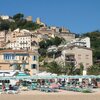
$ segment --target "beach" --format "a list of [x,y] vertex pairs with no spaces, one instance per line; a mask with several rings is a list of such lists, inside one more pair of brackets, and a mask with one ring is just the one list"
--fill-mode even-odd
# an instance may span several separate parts
[[8,100],[6,99],[13,100],[100,100],[100,91],[97,91],[93,93],[83,93],[68,91],[62,91],[55,93],[49,93],[41,92],[36,90],[34,91],[22,91],[21,93],[17,94],[0,94],[0,100]]

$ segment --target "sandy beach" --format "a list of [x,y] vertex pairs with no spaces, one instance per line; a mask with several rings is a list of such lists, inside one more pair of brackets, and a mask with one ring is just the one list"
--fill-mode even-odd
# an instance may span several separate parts
[[100,100],[100,91],[97,91],[93,93],[83,93],[68,91],[62,91],[55,93],[47,93],[38,91],[34,90],[36,91],[22,91],[21,93],[17,94],[0,94],[0,100],[8,100],[6,99],[13,100]]

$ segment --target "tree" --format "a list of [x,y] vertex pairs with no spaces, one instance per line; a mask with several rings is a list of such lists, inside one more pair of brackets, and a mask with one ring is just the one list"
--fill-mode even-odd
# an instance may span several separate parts
[[86,37],[86,36],[90,37],[91,46],[93,50],[93,57],[94,59],[93,58],[94,62],[95,65],[95,60],[96,60],[100,59],[100,31],[96,30],[98,31],[90,32],[86,33],[82,35],[82,37]]
[[72,63],[67,63],[67,67],[68,69],[67,74],[69,75],[73,75],[75,70],[75,67],[73,63],[71,62]]
[[8,30],[10,26],[10,23],[8,21],[4,20],[5,21],[1,21],[0,26],[0,30]]
[[43,39],[43,41],[40,41],[39,44],[40,48],[42,48],[46,49],[47,47],[46,48],[46,43]]
[[46,54],[47,50],[43,48],[39,48],[38,51],[41,56],[46,56]]
[[82,75],[82,68],[80,67],[81,68],[76,68],[72,62],[70,63],[66,63],[66,65],[62,66],[62,72],[63,74],[72,75]]
[[19,64],[17,64],[17,70],[21,70],[21,65]]
[[16,21],[20,20],[24,18],[24,14],[20,13],[18,13],[14,15],[13,18],[15,21]]
[[54,61],[52,62],[51,62],[46,65],[45,65],[48,72],[54,73],[59,75],[60,73],[61,75],[61,66],[59,65]]
[[63,39],[56,36],[55,38],[51,38],[52,44],[57,46],[60,45],[63,40]]
[[99,75],[100,73],[100,64],[96,64],[98,65],[94,65],[90,67],[87,69],[87,73],[90,75]]

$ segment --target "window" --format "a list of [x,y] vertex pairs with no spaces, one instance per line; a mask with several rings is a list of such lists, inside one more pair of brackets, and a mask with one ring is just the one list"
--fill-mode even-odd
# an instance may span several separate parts
[[31,64],[31,69],[36,69],[36,64]]
[[81,54],[78,54],[78,59],[81,59]]
[[13,54],[4,54],[4,60],[11,60],[15,59],[15,55]]
[[86,55],[86,59],[89,59],[89,55]]
[[33,56],[33,61],[36,60],[36,56]]
[[89,66],[89,63],[86,63],[86,66]]

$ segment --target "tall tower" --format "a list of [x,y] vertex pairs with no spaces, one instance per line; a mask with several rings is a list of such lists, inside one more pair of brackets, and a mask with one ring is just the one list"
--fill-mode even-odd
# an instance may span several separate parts
[[37,24],[41,24],[41,22],[40,18],[37,18],[36,21]]
[[25,19],[28,21],[32,21],[32,16],[29,16]]

